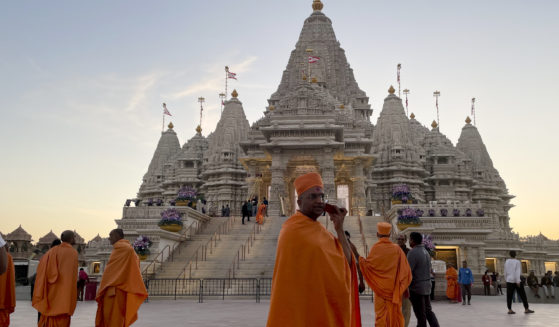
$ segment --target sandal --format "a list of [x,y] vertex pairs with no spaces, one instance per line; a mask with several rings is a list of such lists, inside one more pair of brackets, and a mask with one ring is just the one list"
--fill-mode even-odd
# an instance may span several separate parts
[[514,314],[517,312],[515,312],[511,310],[510,311],[509,309],[508,314]]

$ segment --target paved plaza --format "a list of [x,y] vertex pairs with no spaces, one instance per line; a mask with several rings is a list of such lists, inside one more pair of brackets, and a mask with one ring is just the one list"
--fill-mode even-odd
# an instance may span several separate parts
[[[139,312],[139,318],[133,327],[148,327],[169,325],[186,326],[211,327],[230,326],[261,327],[265,325],[269,306],[269,300],[264,300],[260,303],[256,303],[252,300],[209,300],[204,303],[198,303],[194,300],[153,300],[142,305]],[[531,308],[535,310],[535,314],[525,315],[521,304],[513,304],[513,309],[518,313],[514,315],[507,315],[505,296],[493,297],[473,296],[472,305],[451,304],[445,301],[436,301],[433,305],[434,310],[438,317],[441,326],[559,326],[559,304],[532,304]],[[97,303],[92,302],[79,302],[72,320],[72,327],[93,327]],[[31,306],[30,301],[18,301],[16,310],[12,316],[12,326],[19,327],[36,325],[36,312]],[[370,301],[362,299],[361,303],[363,326],[373,326],[373,305]],[[410,326],[415,326],[415,319],[412,312],[412,318]]]

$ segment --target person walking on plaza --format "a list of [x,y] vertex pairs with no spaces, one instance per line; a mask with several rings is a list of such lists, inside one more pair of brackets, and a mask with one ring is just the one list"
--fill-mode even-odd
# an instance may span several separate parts
[[512,298],[515,291],[519,294],[522,300],[525,310],[525,314],[534,313],[534,311],[529,309],[529,306],[525,292],[524,287],[521,287],[521,280],[520,276],[521,270],[521,266],[520,261],[516,259],[516,251],[510,251],[509,253],[511,258],[507,259],[505,263],[505,280],[507,284],[507,300],[508,314],[512,314],[516,313],[512,309]]
[[422,243],[423,237],[419,232],[412,232],[410,235],[410,246],[412,247],[407,256],[413,277],[411,284],[409,288],[410,292],[410,299],[417,321],[417,327],[425,327],[428,321],[430,327],[438,327],[439,325],[436,315],[432,310],[430,301],[431,283],[430,277],[431,271],[431,258],[425,247]]
[[248,221],[250,221],[250,217],[252,216],[252,209],[253,211],[252,201],[248,200],[247,203],[248,217]]
[[337,237],[332,234],[317,220],[325,210],[323,183],[320,175],[316,173],[308,173],[297,178],[294,183],[299,210],[283,223],[278,239],[275,265],[273,274],[269,313],[266,327],[315,327],[361,327],[356,263],[344,232],[343,225],[347,209],[335,207],[330,215]]
[[80,268],[78,276],[78,285],[77,283],[78,291],[78,300],[83,302],[84,298],[84,292],[85,284],[89,282],[89,278],[87,274],[84,269],[85,268]]
[[540,298],[539,292],[540,286],[540,285],[536,276],[535,275],[534,271],[531,271],[527,279],[527,284],[530,289],[533,293],[536,298]]
[[[6,270],[0,274],[0,327],[6,327],[10,325],[10,314],[13,313],[16,305],[15,288],[15,269],[12,256],[7,252],[8,248],[7,244],[1,247],[6,251]],[[0,244],[3,242],[0,235]]]
[[555,271],[555,276],[553,277],[553,281],[554,287],[558,288],[559,286],[559,271]]
[[127,327],[137,320],[137,311],[141,305],[148,296],[140,270],[140,262],[138,257],[129,241],[124,238],[124,234],[122,229],[115,229],[110,232],[109,237],[110,242],[113,248],[103,275],[96,298],[98,304],[95,322],[95,327]]
[[72,246],[75,242],[75,236],[72,231],[68,230],[62,233],[61,238],[62,244],[52,247],[41,259],[37,268],[37,273],[32,302],[33,307],[38,310],[41,314],[37,327],[51,327],[49,326],[63,327],[70,326],[70,322],[76,306],[77,298],[78,253]]
[[392,225],[384,221],[377,223],[377,235],[378,241],[372,247],[367,258],[360,257],[356,251],[355,254],[359,261],[359,266],[366,282],[373,291],[374,295],[375,326],[404,326],[405,321],[402,312],[402,298],[404,293],[412,281],[412,274],[405,254],[397,244],[393,244],[390,239]]
[[498,273],[496,273],[496,295],[503,295],[502,286],[502,276]]
[[553,280],[552,273],[553,272],[549,271],[542,277],[541,282],[541,286],[547,299],[551,299],[549,298],[555,299],[555,290],[553,284]]
[[490,290],[491,284],[491,278],[488,274],[488,273],[487,269],[482,277],[482,280],[484,288],[484,295],[486,296],[491,295],[491,288]]
[[247,219],[247,221],[250,221],[250,214],[248,210],[248,201],[245,201],[243,204],[241,209],[242,213],[242,224],[245,224],[245,216]]
[[458,281],[461,287],[462,300],[462,304],[466,306],[466,294],[467,296],[467,304],[470,305],[471,303],[471,288],[474,281],[473,273],[469,267],[468,269],[467,261],[463,261],[463,267],[459,269],[459,274]]
[[446,273],[447,287],[446,294],[448,299],[453,303],[458,303],[461,301],[460,290],[460,286],[458,283],[458,271],[451,264],[447,264],[448,267]]
[[[411,302],[409,299],[409,289],[406,288],[402,298],[402,314],[404,318],[404,327],[408,327],[411,314]],[[397,238],[397,242],[400,247],[406,256],[406,261],[407,259],[407,255],[409,251],[409,249],[406,244],[407,242],[407,238],[406,234],[402,233],[400,234],[399,234]]]

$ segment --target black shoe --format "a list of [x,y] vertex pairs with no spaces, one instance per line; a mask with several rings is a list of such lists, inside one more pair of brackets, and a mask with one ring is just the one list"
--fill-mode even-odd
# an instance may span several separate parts
[[472,305],[471,304],[468,300],[468,305]]
[[527,309],[527,311],[526,309],[524,313],[527,314],[534,313],[534,311],[529,309]]

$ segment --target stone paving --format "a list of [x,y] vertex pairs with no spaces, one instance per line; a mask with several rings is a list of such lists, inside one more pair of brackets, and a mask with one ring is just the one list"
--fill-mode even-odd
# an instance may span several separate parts
[[[229,326],[260,327],[265,325],[269,306],[269,300],[262,300],[261,304],[251,300],[229,299],[224,301],[218,300],[210,300],[204,303],[198,303],[194,300],[154,300],[141,306],[139,313],[139,318],[133,327],[173,326],[188,326],[211,327]],[[532,304],[531,308],[536,312],[530,315],[525,315],[521,304],[513,304],[513,308],[517,313],[513,315],[507,315],[505,296],[493,297],[473,296],[472,305],[451,304],[445,301],[437,301],[432,304],[441,326],[559,326],[559,304]],[[11,327],[35,326],[37,314],[28,301],[18,301],[16,311],[11,315],[12,321]],[[94,326],[96,307],[96,302],[79,302],[72,320],[72,327],[89,327]],[[371,300],[362,299],[361,304],[363,326],[374,326]],[[412,312],[412,320],[409,326],[415,326],[415,319]]]

